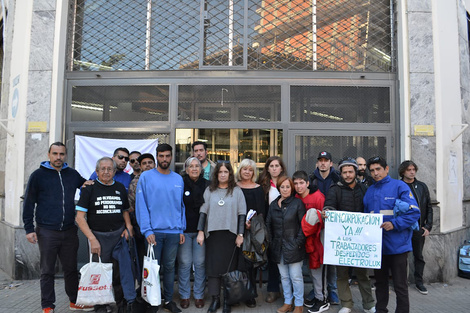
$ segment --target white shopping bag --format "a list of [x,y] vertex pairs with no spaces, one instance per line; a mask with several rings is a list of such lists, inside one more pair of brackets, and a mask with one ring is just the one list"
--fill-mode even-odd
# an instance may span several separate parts
[[160,267],[157,259],[155,259],[154,253],[153,244],[148,246],[147,254],[144,258],[143,267],[143,275],[141,291],[141,295],[144,300],[153,306],[157,306],[161,304],[161,292],[159,271]]
[[82,305],[86,306],[115,303],[112,284],[112,276],[113,274],[112,263],[102,263],[100,257],[98,262],[92,262],[92,256],[90,253],[90,262],[82,267],[80,270],[81,275],[76,303],[78,305]]

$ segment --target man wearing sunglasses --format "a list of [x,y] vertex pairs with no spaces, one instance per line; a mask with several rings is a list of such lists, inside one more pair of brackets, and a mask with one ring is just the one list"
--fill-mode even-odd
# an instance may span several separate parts
[[[129,160],[129,149],[122,147],[115,149],[112,159],[113,159],[117,166],[117,169],[114,178],[115,181],[122,183],[125,187],[127,192],[130,183],[132,179],[130,175],[124,171],[126,167]],[[89,179],[94,181],[98,177],[95,170],[91,175]]]
[[132,167],[133,171],[131,175],[131,180],[135,178],[136,176],[140,175],[141,171],[141,167],[139,161],[138,163],[138,159],[141,155],[142,154],[138,151],[132,151],[129,156],[129,165]]

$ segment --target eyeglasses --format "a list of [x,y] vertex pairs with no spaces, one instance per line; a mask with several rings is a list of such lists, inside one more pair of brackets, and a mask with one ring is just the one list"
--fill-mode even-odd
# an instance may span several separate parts
[[138,160],[136,159],[131,159],[128,161],[132,164],[136,163],[137,162],[138,164]]
[[117,156],[119,160],[125,159],[126,162],[129,161],[129,157],[123,156],[124,155],[119,155]]

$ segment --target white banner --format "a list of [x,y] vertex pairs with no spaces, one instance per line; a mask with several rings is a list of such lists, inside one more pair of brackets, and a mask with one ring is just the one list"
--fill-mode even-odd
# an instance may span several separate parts
[[383,222],[383,215],[379,214],[354,213],[341,211],[328,210],[326,213],[324,239],[324,264],[366,268],[381,268],[382,234],[382,230],[380,226]]
[[[140,140],[118,139],[110,139],[81,136],[75,135],[75,168],[84,178],[88,179],[95,170],[97,160],[104,156],[112,157],[115,149],[121,147],[128,148],[129,152],[138,151],[141,153],[150,153],[155,156],[158,143],[158,139],[144,139]],[[128,163],[125,171],[130,174],[132,173],[132,169]]]

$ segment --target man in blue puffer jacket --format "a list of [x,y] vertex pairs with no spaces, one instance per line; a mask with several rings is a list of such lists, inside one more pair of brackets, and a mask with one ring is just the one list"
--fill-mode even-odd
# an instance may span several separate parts
[[[412,250],[411,237],[412,239],[412,231],[411,226],[420,218],[420,212],[416,201],[408,185],[402,181],[393,179],[388,175],[389,169],[387,165],[386,160],[381,157],[374,157],[369,159],[367,165],[371,174],[375,182],[367,191],[364,198],[364,213],[370,213],[383,214],[383,223],[380,228],[383,228],[382,247],[382,264],[380,269],[375,270],[376,286],[376,313],[383,313],[388,312],[387,308],[389,297],[389,286],[388,282],[389,270],[391,270],[397,302],[396,308],[396,312],[405,313],[409,313],[409,301],[407,279],[407,265],[408,252]],[[405,202],[409,204],[408,211],[398,216],[394,216],[394,207],[397,199]]]
[[[74,197],[77,189],[82,186],[85,180],[77,171],[71,168],[65,163],[66,153],[65,145],[59,141],[50,145],[48,153],[49,161],[42,162],[40,168],[33,172],[29,179],[24,198],[23,215],[24,226],[27,240],[31,243],[39,245],[41,277],[40,281],[41,293],[41,304],[44,312],[53,312],[55,299],[54,284],[55,267],[57,256],[60,259],[64,273],[65,289],[70,301],[70,310],[93,310],[93,308],[75,305],[78,289],[77,252],[79,247],[78,230],[75,224],[75,208]],[[36,229],[34,225],[34,216],[36,223]]]

